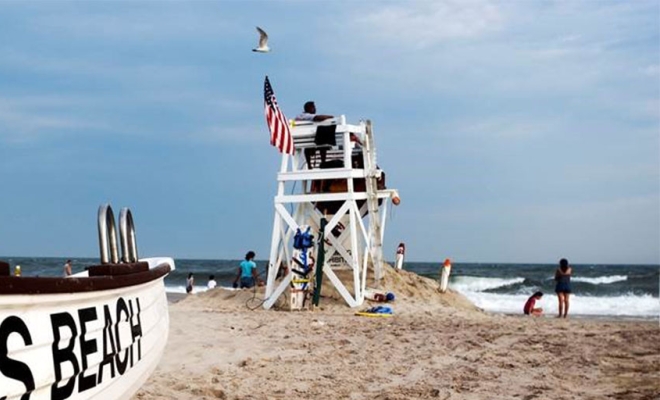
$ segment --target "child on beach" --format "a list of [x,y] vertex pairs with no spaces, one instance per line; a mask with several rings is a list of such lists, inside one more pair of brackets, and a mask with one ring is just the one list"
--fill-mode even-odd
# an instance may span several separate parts
[[209,280],[207,284],[207,288],[210,289],[214,289],[217,285],[217,283],[214,278],[214,275],[210,275],[209,278]]
[[541,299],[543,295],[543,292],[538,291],[528,298],[524,306],[523,310],[525,315],[541,316],[543,312],[543,309],[539,307],[535,308],[536,301]]

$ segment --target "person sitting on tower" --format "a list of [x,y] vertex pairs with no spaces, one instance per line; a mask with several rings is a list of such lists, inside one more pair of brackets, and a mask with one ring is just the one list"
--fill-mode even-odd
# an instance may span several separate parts
[[316,109],[314,101],[309,101],[304,104],[303,110],[304,109],[303,113],[299,114],[295,119],[297,121],[306,121],[319,122],[324,121],[335,117],[331,115],[316,114]]
[[[295,119],[297,121],[302,121],[319,122],[334,118],[334,116],[330,115],[316,114],[316,109],[314,101],[309,101],[304,104],[303,113],[299,114]],[[305,148],[304,153],[308,168],[311,168],[311,158],[315,155],[317,150],[320,150],[321,163],[324,163],[326,159],[327,147],[320,147],[318,148]]]
[[[299,114],[294,120],[298,121],[322,122],[335,117],[333,115],[317,114],[315,103],[312,101],[307,101],[303,107],[303,113]],[[317,150],[320,150],[321,165],[326,161],[327,147],[322,146],[318,148],[306,148],[304,151],[306,161],[309,169],[311,166],[311,160]],[[361,140],[354,133],[350,133],[350,140],[360,147],[362,144]],[[334,143],[334,138],[331,142]]]

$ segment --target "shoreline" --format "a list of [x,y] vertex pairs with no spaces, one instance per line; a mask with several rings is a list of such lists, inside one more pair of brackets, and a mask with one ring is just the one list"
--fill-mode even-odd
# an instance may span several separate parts
[[[570,314],[568,319],[585,320],[608,321],[615,322],[619,321],[624,322],[656,322],[660,325],[660,316],[650,316],[646,317],[642,316],[632,316],[622,315],[624,316],[606,315],[576,314]],[[189,296],[200,296],[209,291],[199,293],[195,293],[191,295],[184,293],[170,292],[166,292],[168,304],[173,305],[185,299]],[[504,315],[514,317],[532,318],[523,314],[502,312],[482,311],[486,314],[495,316]],[[542,320],[544,319],[559,319],[554,315],[544,314],[542,317],[534,317]],[[212,289],[217,291],[222,290],[231,291],[230,289],[220,288]],[[363,307],[370,303],[369,301],[365,301]],[[244,290],[248,291],[252,294],[252,290]],[[347,306],[345,307],[349,310],[352,310]]]
[[[592,320],[596,321],[615,322],[645,322],[643,323],[652,322],[656,322],[660,325],[660,320],[658,316],[639,316],[617,315],[603,315],[581,314],[569,314],[567,319],[583,320],[587,321]],[[560,320],[554,315],[543,315],[539,317],[528,316],[523,314],[522,311],[520,314],[508,313],[485,312],[490,315],[504,315],[512,317],[519,317],[535,319],[553,319]]]
[[167,300],[169,305],[174,304],[184,299],[189,295],[185,293],[183,293],[166,292],[166,294]]

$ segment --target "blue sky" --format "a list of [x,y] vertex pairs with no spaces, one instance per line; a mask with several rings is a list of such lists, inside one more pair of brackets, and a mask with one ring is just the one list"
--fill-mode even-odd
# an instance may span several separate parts
[[[99,205],[110,201],[115,211],[130,206],[135,220],[140,256],[167,255],[177,258],[239,259],[251,248],[260,260],[268,257],[279,154],[271,145],[263,114],[263,77],[268,74],[283,111],[293,118],[306,100],[315,100],[319,113],[345,114],[349,120],[373,119],[380,164],[387,174],[388,186],[399,189],[403,201],[388,217],[385,245],[386,258],[393,259],[397,242],[407,243],[407,260],[439,262],[448,256],[457,262],[555,262],[563,256],[575,263],[660,263],[660,6],[657,1],[507,2],[474,1],[438,2],[200,2],[0,2],[0,256],[97,257],[96,213]],[[251,53],[257,41],[256,25],[269,32],[272,54]]]

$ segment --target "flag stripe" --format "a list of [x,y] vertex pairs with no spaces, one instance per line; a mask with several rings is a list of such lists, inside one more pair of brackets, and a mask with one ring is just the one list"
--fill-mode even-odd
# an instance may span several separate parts
[[264,86],[264,109],[266,120],[270,133],[270,144],[278,148],[281,153],[294,154],[294,146],[288,122],[285,116],[280,109],[278,105],[271,85],[267,76],[266,75]]

